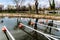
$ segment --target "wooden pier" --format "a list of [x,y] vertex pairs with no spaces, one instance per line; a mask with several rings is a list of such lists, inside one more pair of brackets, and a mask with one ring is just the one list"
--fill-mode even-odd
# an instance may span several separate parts
[[60,16],[55,16],[49,15],[51,16],[47,15],[43,15],[37,14],[32,14],[20,13],[0,13],[0,17],[9,17],[10,18],[17,17],[22,18],[20,17],[25,18],[40,18],[49,19],[56,20],[60,20]]

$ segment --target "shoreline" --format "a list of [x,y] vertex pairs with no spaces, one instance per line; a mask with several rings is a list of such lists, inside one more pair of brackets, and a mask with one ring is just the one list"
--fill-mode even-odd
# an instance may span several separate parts
[[7,17],[12,18],[17,17],[21,18],[19,17],[28,18],[38,18],[49,19],[56,20],[60,20],[60,16],[50,15],[45,14],[47,15],[44,14],[32,14],[20,13],[0,13],[0,17]]

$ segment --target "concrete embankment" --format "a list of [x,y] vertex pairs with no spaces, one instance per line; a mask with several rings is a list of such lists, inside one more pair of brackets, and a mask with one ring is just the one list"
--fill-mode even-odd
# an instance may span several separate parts
[[40,18],[49,19],[56,20],[60,20],[60,16],[56,16],[48,15],[42,15],[38,14],[40,15],[36,14],[28,14],[24,13],[26,14],[22,13],[0,13],[0,17],[11,17],[9,18],[14,17],[18,17],[29,18]]

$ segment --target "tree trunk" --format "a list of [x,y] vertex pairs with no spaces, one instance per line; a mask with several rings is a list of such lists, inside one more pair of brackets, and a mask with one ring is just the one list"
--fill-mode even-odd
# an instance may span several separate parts
[[[36,10],[36,14],[38,14],[38,0],[35,0],[35,4]],[[36,18],[34,29],[38,30],[37,29],[37,26],[38,18]],[[36,31],[34,31],[34,35],[36,39],[37,40],[38,40],[38,36]]]

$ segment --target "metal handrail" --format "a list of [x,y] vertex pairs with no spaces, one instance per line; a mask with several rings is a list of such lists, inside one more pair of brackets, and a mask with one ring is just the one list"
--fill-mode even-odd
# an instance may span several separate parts
[[43,35],[50,40],[52,39],[49,39],[49,37],[55,40],[59,40],[58,39],[53,37],[48,34],[46,34],[42,32],[32,28],[28,26],[23,24],[23,26],[28,28],[39,33]]
[[[60,28],[53,27],[46,25],[42,24],[41,26],[50,27],[48,28],[56,29],[56,30],[60,31]],[[40,23],[36,23],[39,24],[40,26]]]
[[[47,27],[60,31],[60,28],[53,27],[46,25],[42,24],[42,25],[40,23],[36,23],[38,24],[45,27]],[[56,38],[60,38],[60,37],[52,35],[49,35]]]
[[[54,39],[55,40],[59,40],[55,38],[55,36],[43,33],[44,32],[39,31],[28,26],[23,24],[23,26],[35,31],[43,35],[50,40],[52,40],[50,38]],[[14,38],[6,27],[7,26],[3,26],[6,28],[6,32],[8,33],[12,40],[15,40],[15,38]],[[45,26],[47,27],[46,24]],[[50,27],[49,25],[48,27]],[[52,28],[54,28],[53,26]],[[55,27],[55,29],[56,29],[56,28]]]
[[7,26],[3,26],[6,30],[7,34],[8,33],[12,40],[16,40],[15,39],[6,27]]

